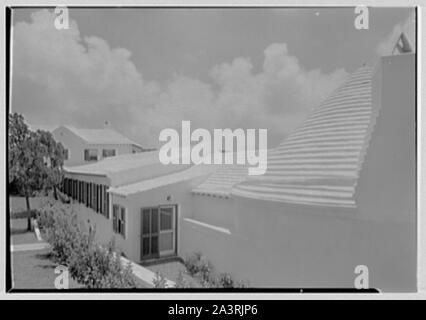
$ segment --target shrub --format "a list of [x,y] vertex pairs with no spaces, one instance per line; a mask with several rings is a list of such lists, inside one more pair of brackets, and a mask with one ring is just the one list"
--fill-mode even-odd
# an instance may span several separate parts
[[59,206],[54,204],[49,204],[40,211],[38,219],[41,228],[46,239],[50,244],[52,248],[52,255],[55,261],[60,264],[68,265],[74,252],[81,249],[81,247],[89,245],[88,235],[83,232],[77,222],[77,216],[70,207]]
[[212,266],[210,262],[199,252],[197,252],[185,259],[184,263],[189,273],[193,276],[195,276],[201,278],[201,280],[206,281],[210,278],[212,271]]
[[[113,251],[111,247],[105,248],[95,245],[90,245],[81,247],[81,250],[75,250],[71,258],[69,266],[70,272],[77,281],[89,288],[136,288],[136,282],[133,275],[130,263],[127,266],[123,267],[120,257],[117,253]],[[89,243],[91,243],[91,238],[89,238]]]
[[214,273],[212,265],[200,252],[196,252],[186,258],[184,263],[190,275],[196,277],[199,281],[202,287],[207,288],[225,288],[244,287],[249,286],[241,282],[235,282],[230,274],[225,273],[218,275]]
[[221,287],[226,288],[231,288],[235,287],[234,281],[230,275],[226,273],[222,274],[221,274],[219,278],[219,283]]
[[161,272],[157,271],[156,270],[155,277],[153,280],[154,289],[155,288],[166,288],[167,286],[167,281],[165,277]]
[[179,273],[175,283],[175,288],[190,288],[190,284],[188,284],[183,275],[183,272],[181,271],[179,271]]
[[52,257],[58,263],[68,266],[71,276],[77,281],[88,288],[132,288],[136,287],[136,282],[131,269],[131,265],[123,266],[119,254],[115,253],[113,243],[110,243],[108,247],[104,248],[95,243],[94,238],[95,232],[86,232],[83,226],[79,224],[77,216],[70,205],[62,204],[58,203],[46,203],[43,207],[38,216],[39,225],[52,248]]

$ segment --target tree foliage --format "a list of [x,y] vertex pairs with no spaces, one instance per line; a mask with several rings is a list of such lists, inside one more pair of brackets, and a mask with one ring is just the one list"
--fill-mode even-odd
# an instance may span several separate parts
[[34,196],[39,191],[52,189],[56,192],[56,188],[61,182],[63,178],[63,157],[64,150],[61,144],[56,142],[50,132],[40,131],[35,132],[30,130],[26,124],[22,115],[17,113],[9,114],[8,151],[9,158],[8,162],[9,168],[9,187],[13,184],[15,190],[22,196],[26,197],[27,211],[31,211],[29,199]]

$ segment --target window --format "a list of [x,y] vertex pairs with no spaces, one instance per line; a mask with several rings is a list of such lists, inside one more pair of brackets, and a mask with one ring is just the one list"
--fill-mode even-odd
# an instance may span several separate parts
[[63,153],[64,159],[64,160],[68,160],[69,158],[69,149],[64,149]]
[[125,213],[125,208],[121,206],[114,204],[113,207],[113,231],[125,237],[126,220]]
[[173,220],[172,211],[173,213],[172,208],[161,208],[160,213],[160,230],[163,231],[172,229],[172,218]]
[[98,153],[97,149],[85,149],[84,152],[84,157],[85,161],[97,161],[98,159]]
[[171,207],[160,207],[160,235],[159,248],[160,252],[174,252],[174,225],[173,227],[174,222],[174,218],[175,207],[169,206]]
[[104,158],[114,156],[116,155],[116,150],[114,149],[103,149],[102,152],[102,157]]

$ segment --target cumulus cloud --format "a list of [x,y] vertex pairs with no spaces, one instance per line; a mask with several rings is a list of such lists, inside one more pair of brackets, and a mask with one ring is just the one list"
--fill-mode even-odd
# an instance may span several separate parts
[[385,37],[382,42],[380,42],[376,48],[376,52],[379,56],[390,55],[396,43],[402,32],[405,34],[413,50],[415,50],[416,44],[416,40],[415,29],[416,31],[415,23],[416,21],[414,12],[409,15],[409,16],[406,20],[400,23],[395,26],[390,34]]
[[[54,25],[54,15],[45,9],[32,14],[30,22],[18,22],[13,29],[13,108],[25,115],[30,122],[44,124],[71,124],[82,127],[89,127],[109,119],[115,128],[136,140],[151,146],[157,144],[159,132],[166,127],[179,128],[182,120],[191,120],[193,127],[214,128],[268,128],[268,139],[276,143],[298,124],[310,109],[315,106],[343,81],[347,75],[343,68],[327,74],[319,70],[306,70],[295,56],[291,55],[285,43],[273,43],[264,50],[264,62],[261,70],[255,74],[253,65],[248,57],[238,57],[230,62],[219,63],[211,69],[209,82],[186,76],[176,75],[161,83],[144,79],[142,70],[138,70],[132,60],[131,52],[124,48],[111,48],[105,40],[98,37],[88,37],[82,36],[75,21],[71,21],[69,30],[55,30]],[[15,99],[18,95],[34,95],[34,105],[22,105],[26,100],[29,104],[33,99]],[[32,85],[36,86],[38,90],[25,90]],[[22,104],[15,105],[16,100]]]

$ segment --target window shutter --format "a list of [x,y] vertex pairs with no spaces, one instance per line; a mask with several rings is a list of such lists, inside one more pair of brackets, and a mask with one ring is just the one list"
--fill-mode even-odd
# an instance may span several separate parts
[[123,206],[121,209],[121,233],[124,238],[125,236],[125,224],[126,226],[125,219],[125,209]]
[[116,232],[117,230],[117,206],[115,205],[113,205],[113,231]]
[[100,185],[99,188],[99,203],[100,203],[99,207],[99,211],[102,215],[104,212],[103,197],[103,193],[104,189],[103,185]]
[[92,202],[91,198],[92,194],[92,185],[93,184],[89,183],[88,187],[89,191],[88,189],[89,193],[88,191],[89,195],[88,202],[88,207],[91,208],[91,204]]
[[107,191],[105,195],[106,203],[106,216],[108,220],[109,218],[109,194]]
[[98,212],[99,212],[99,205],[98,207],[99,201],[99,189],[97,183],[95,186],[95,211]]
[[89,206],[89,200],[88,195],[89,197],[89,183],[87,182],[85,182],[85,203],[88,208]]

